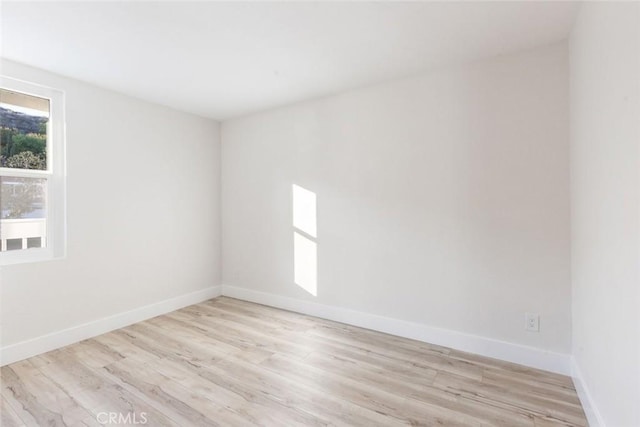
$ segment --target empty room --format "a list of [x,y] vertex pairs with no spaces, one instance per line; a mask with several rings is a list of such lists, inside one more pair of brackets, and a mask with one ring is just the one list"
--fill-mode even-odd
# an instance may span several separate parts
[[549,1],[249,1],[1,1],[0,13],[0,426],[371,426],[640,427],[640,1],[581,2]]

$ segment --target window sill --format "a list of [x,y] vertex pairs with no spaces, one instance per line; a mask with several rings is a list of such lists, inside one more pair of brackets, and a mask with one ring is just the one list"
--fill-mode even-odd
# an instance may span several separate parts
[[0,253],[0,266],[7,266],[19,264],[43,262],[65,259],[65,256],[55,256],[53,250],[50,248],[34,248],[32,249],[27,249],[12,251],[5,251]]

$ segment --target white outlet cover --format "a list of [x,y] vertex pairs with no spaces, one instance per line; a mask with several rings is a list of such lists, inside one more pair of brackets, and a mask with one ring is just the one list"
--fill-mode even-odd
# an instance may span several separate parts
[[539,314],[533,313],[525,313],[525,330],[532,332],[539,332],[539,321],[540,317]]

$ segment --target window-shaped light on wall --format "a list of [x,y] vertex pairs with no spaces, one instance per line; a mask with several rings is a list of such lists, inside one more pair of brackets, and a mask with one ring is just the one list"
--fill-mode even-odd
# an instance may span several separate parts
[[297,285],[301,287],[314,296],[317,296],[317,243],[299,233],[294,231],[294,280]]
[[312,295],[317,297],[317,233],[316,194],[295,184],[292,186],[294,241],[294,280],[297,285],[304,289]]
[[293,226],[310,236],[315,238],[317,237],[316,220],[316,195],[315,193],[294,184],[292,187],[293,193]]

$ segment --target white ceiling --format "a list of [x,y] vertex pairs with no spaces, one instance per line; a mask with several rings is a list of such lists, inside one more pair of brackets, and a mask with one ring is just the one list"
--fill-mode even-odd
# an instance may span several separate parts
[[406,2],[129,2],[3,2],[1,12],[2,57],[69,76],[177,109],[216,119],[226,119],[273,107],[413,74],[438,66],[508,53],[562,40],[567,36],[577,9],[577,3],[553,2],[450,2],[446,3]]

